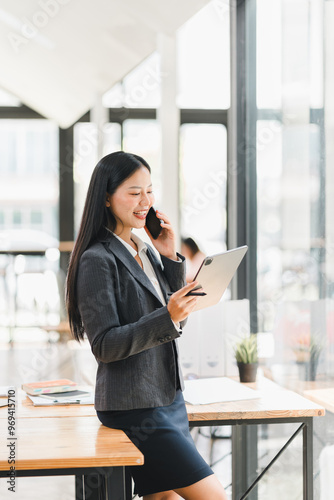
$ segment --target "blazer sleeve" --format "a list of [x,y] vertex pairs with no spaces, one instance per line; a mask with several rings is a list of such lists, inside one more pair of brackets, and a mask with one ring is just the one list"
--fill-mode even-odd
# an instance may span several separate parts
[[173,323],[166,306],[161,307],[140,317],[137,321],[127,324],[121,324],[117,307],[117,295],[120,291],[120,285],[118,277],[116,264],[106,260],[104,256],[87,251],[81,257],[78,271],[77,286],[77,301],[85,330],[91,345],[92,352],[98,360],[107,363],[122,360],[146,350],[174,340],[180,336]]
[[186,277],[185,258],[181,254],[177,253],[177,255],[180,261],[175,261],[168,258],[162,255],[160,255],[163,266],[163,271],[170,286],[171,290],[175,292],[181,288],[186,285]]
[[[187,284],[186,279],[186,270],[185,257],[178,253],[176,254],[181,261],[174,261],[160,254],[161,259],[164,269],[163,271],[172,291],[176,291],[183,287]],[[181,332],[186,323],[188,318],[187,318],[180,322]]]

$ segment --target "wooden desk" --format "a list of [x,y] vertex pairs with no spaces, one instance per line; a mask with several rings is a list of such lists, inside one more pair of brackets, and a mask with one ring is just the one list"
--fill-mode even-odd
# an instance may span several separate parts
[[236,421],[241,424],[243,420],[251,421],[279,419],[297,419],[324,415],[326,411],[322,407],[312,403],[307,399],[291,391],[285,390],[278,390],[271,393],[263,393],[260,399],[255,399],[222,403],[217,403],[206,405],[187,405],[188,416],[190,423],[196,422],[196,425],[214,425],[211,421]]
[[[261,397],[257,399],[205,405],[187,405],[187,409],[190,426],[209,426],[232,425],[232,496],[233,500],[241,500],[245,491],[257,484],[258,480],[262,478],[263,473],[253,485],[249,486],[246,472],[242,466],[243,461],[239,458],[244,456],[245,445],[244,438],[245,431],[248,425],[263,424],[294,423],[299,422],[301,425],[274,459],[265,470],[266,471],[301,431],[303,435],[303,500],[313,500],[313,417],[322,416],[326,413],[322,407],[295,393],[286,390],[272,382],[265,379],[256,384],[246,384],[250,387],[261,391]],[[61,420],[63,416],[69,418],[72,416],[89,418],[96,415],[93,405],[34,407],[29,399],[25,396],[23,392],[19,392],[18,417],[21,423],[24,419],[36,417],[44,422],[47,418],[57,417]],[[0,416],[6,410],[2,409]]]
[[[23,419],[18,422],[16,437],[18,453],[18,460],[16,464],[16,470],[40,470],[43,463],[43,469],[61,469],[81,467],[107,467],[133,465],[143,465],[143,457],[141,453],[132,443],[123,431],[108,428],[102,425],[96,417],[79,418],[73,417],[66,418],[49,418],[43,419],[43,423],[37,418]],[[8,450],[1,446],[0,451],[0,470],[8,470]],[[0,431],[2,436],[7,436],[7,422],[3,418],[0,422]],[[6,440],[11,441],[13,437]]]
[[[52,417],[43,419],[42,424],[40,418],[17,418],[16,425],[17,431],[15,437],[7,437],[6,442],[7,446],[0,446],[0,477],[8,479],[10,446],[14,447],[15,461],[15,477],[31,476],[76,475],[76,500],[88,499],[95,500],[102,498],[106,500],[113,498],[126,499],[131,498],[130,493],[125,487],[125,466],[144,464],[143,456],[122,431],[107,428],[101,424],[96,417],[87,416],[86,418],[71,417],[63,418]],[[8,436],[7,425],[7,419],[1,418],[0,423],[0,436]]]
[[[301,431],[303,436],[303,500],[313,500],[313,417],[325,415],[325,410],[320,406],[299,395],[281,388],[272,382],[265,382],[260,398],[256,399],[206,405],[187,405],[187,409],[190,426],[209,426],[232,425],[232,500],[241,500],[247,497],[263,476]],[[248,425],[291,423],[301,423],[297,430],[254,482],[250,486],[247,472],[243,458],[247,452],[247,438],[246,431]],[[262,389],[255,384],[246,384],[252,388]],[[256,462],[253,469],[256,470]]]
[[311,391],[319,389],[325,389],[334,387],[334,378],[323,375],[318,375],[316,381],[307,381],[301,380],[295,376],[290,376],[285,378],[282,385],[287,389],[296,392],[301,395],[305,395],[305,391]]
[[319,375],[315,381],[304,381],[292,376],[285,379],[284,384],[286,388],[291,390],[324,407],[324,408],[334,414],[334,378],[322,375]]
[[[20,420],[27,418],[39,418],[62,417],[85,417],[89,416],[97,418],[95,409],[93,404],[87,405],[64,405],[44,406],[40,407],[34,406],[32,402],[23,390],[20,389],[16,391],[15,401],[16,399],[16,418]],[[0,408],[0,419],[7,419],[7,408]],[[0,398],[0,401],[7,401],[7,398]]]
[[304,391],[304,394],[307,398],[324,407],[324,408],[332,413],[334,413],[334,389],[333,387],[331,388],[318,389],[312,390],[308,390]]

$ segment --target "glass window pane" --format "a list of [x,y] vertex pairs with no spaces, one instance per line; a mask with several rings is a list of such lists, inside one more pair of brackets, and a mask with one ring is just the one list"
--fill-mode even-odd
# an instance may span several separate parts
[[26,252],[25,254],[10,258],[7,254],[2,255],[0,265],[3,275],[0,303],[0,329],[2,334],[11,325],[15,334],[14,326],[33,326],[59,323],[59,292],[56,276],[59,267],[58,252],[54,250],[52,260],[48,259],[50,252],[45,257],[30,255],[31,250],[44,250],[58,246],[59,159],[58,152],[58,128],[55,123],[47,120],[15,120],[0,120],[0,211],[1,215],[0,249],[6,251],[13,249]]
[[20,225],[22,221],[22,213],[19,211],[15,210],[13,213],[13,224],[16,225]]
[[2,174],[9,173],[14,173],[17,168],[16,145],[17,135],[14,129],[8,127],[8,129],[0,125],[1,129],[0,156],[0,166]]
[[[74,177],[75,233],[76,234],[79,228],[88,187],[92,173],[98,161],[97,138],[97,126],[93,123],[81,122],[74,125]],[[105,155],[121,149],[121,128],[119,124],[112,123],[104,124],[103,131],[103,155]]]
[[[318,125],[288,126],[283,128],[278,122],[268,121],[259,121],[257,130],[258,138],[257,168],[258,178],[258,244],[259,300],[272,302],[279,294],[280,298],[289,301],[316,300],[322,297],[323,279],[317,268],[320,263],[317,256],[319,245],[323,237],[321,229],[323,225],[323,215],[320,210],[323,194],[319,191],[321,173],[319,164],[320,134]],[[267,315],[259,315],[264,322],[259,329],[266,330],[274,325]],[[259,137],[272,136],[263,148],[259,147]]]
[[98,159],[97,150],[97,128],[96,124],[92,123],[81,122],[74,125],[74,208],[74,216],[75,236],[79,228],[83,209],[90,178]]
[[111,88],[103,97],[103,104],[107,107],[145,108],[157,108],[160,104],[160,83],[161,79],[160,68],[160,58],[159,53],[155,52],[135,68],[123,79],[122,83],[118,83]]
[[[324,150],[327,152],[326,163],[331,156],[331,144],[324,140],[325,130],[327,136],[331,121],[327,121],[327,131],[323,128],[323,111],[309,108],[322,106],[323,101],[322,84],[324,75],[322,10],[324,6],[322,2],[278,1],[271,3],[270,8],[277,13],[270,18],[267,4],[262,0],[258,0],[258,44],[259,65],[258,78],[258,105],[273,106],[280,103],[273,97],[281,94],[282,122],[272,121],[259,121],[257,127],[258,222],[258,289],[259,327],[262,331],[273,332],[275,339],[275,355],[273,361],[289,377],[305,378],[306,374],[301,372],[293,362],[299,362],[305,350],[308,357],[314,342],[324,343],[328,341],[328,318],[331,314],[331,303],[327,300],[333,296],[333,276],[329,273],[331,255],[329,244],[328,204],[332,198],[332,183],[331,169],[325,163]],[[329,361],[323,353],[319,361],[318,376],[328,376],[331,371]],[[266,13],[274,34],[279,27],[281,36],[265,37],[265,28],[259,21]],[[277,68],[281,67],[282,90],[271,81],[273,67],[278,64],[274,78],[280,82],[280,75]],[[273,90],[273,96],[265,102],[264,93],[259,92],[260,88]],[[264,58],[265,50],[273,45],[272,51]],[[269,47],[264,48],[263,43],[266,38]],[[328,107],[324,115],[328,117],[329,110],[334,108]]]
[[256,55],[257,59],[257,104],[258,108],[268,108],[277,109],[281,108],[282,100],[282,4],[282,0],[257,0],[256,4],[257,14],[257,51]]
[[103,152],[103,156],[113,152],[121,150],[121,126],[116,123],[108,123],[104,125],[103,133],[104,135]]
[[160,161],[161,141],[160,126],[156,120],[125,120],[123,128],[123,149],[128,152],[137,154],[145,159],[152,169],[151,174],[155,200],[155,204],[159,205],[161,198],[161,165]]
[[324,65],[324,7],[325,3],[322,1],[314,0],[310,2],[310,13],[309,17],[310,27],[310,40],[309,44],[310,52],[310,108],[322,108],[324,104],[323,87],[324,89],[324,73],[323,69]]
[[323,208],[325,211],[325,247],[322,252],[325,252],[325,263],[322,262],[319,270],[322,274],[328,290],[326,304],[326,315],[323,323],[323,327],[327,332],[327,342],[326,346],[327,354],[327,371],[333,378],[334,372],[334,263],[334,226],[333,222],[334,204],[334,142],[332,139],[334,136],[334,96],[332,90],[334,86],[334,69],[333,65],[334,55],[334,2],[325,2],[325,10],[324,14],[325,24],[324,32],[325,36],[324,51],[326,56],[325,63],[325,112],[324,116],[325,122],[326,146],[320,150],[320,157],[325,163],[325,182],[322,183],[322,193],[326,193]]
[[57,217],[58,199],[58,172],[59,168],[58,151],[58,127],[53,122],[46,120],[18,120],[0,120],[0,173],[1,177],[0,190],[0,209],[5,213],[5,229],[13,229],[19,225],[23,225],[25,229],[36,229],[35,224],[30,216],[32,206],[42,215],[42,222],[37,229],[58,238],[58,221]]
[[217,253],[226,249],[226,184],[227,166],[226,157],[227,137],[226,128],[221,125],[195,124],[186,124],[181,127],[180,142],[181,207],[181,233],[183,237],[192,237],[197,243],[202,251],[207,254]]
[[[264,362],[274,380],[302,394],[308,389],[320,389],[333,386],[334,366],[334,250],[333,225],[332,221],[334,182],[333,168],[334,150],[332,138],[334,133],[333,63],[334,33],[332,28],[334,20],[334,2],[312,0],[306,3],[302,0],[257,0],[257,105],[264,108],[281,108],[280,120],[257,121],[257,130],[258,274],[258,314],[260,335],[270,337],[274,342],[274,350]],[[317,437],[314,457],[315,473],[314,498],[322,498],[324,491],[319,491],[321,484],[327,484],[322,467],[319,480],[319,458],[328,449],[323,443],[333,445],[333,434],[328,432],[332,422],[326,418],[317,421]],[[270,489],[266,489],[263,498],[272,495]],[[325,491],[332,498],[334,492]]]
[[178,104],[180,108],[208,108],[227,109],[230,105],[230,50],[229,27],[229,1],[211,1],[193,17],[178,30],[178,67],[179,87]]
[[124,106],[131,108],[157,108],[160,104],[160,82],[161,78],[160,71],[160,58],[159,53],[155,52],[127,75],[123,80],[124,96]]
[[309,99],[309,107],[318,108],[323,107],[323,16],[324,2],[315,0],[308,2],[297,0],[289,2],[282,2],[282,0],[257,0],[257,104],[259,108],[269,108],[276,109],[281,108],[283,95],[287,99],[298,102],[302,99]]
[[38,211],[32,211],[30,217],[31,219],[31,223],[35,225],[39,225],[42,224],[43,219],[43,215],[42,212]]

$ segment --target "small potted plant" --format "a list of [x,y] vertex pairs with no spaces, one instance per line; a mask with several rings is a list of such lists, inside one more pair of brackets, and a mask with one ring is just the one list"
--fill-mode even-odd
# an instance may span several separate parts
[[322,342],[318,336],[314,336],[309,334],[310,335],[306,335],[298,337],[297,342],[293,346],[293,350],[295,354],[297,363],[299,367],[300,375],[301,379],[313,381],[316,380],[317,367],[320,355],[323,348],[324,347]]
[[239,371],[240,382],[255,382],[258,364],[257,339],[257,334],[252,334],[244,338],[238,342],[234,348],[234,352],[238,367]]

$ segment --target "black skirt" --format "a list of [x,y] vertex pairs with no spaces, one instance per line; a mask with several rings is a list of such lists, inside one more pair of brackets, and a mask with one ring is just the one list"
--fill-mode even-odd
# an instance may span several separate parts
[[168,406],[153,408],[138,409],[126,411],[97,411],[97,415],[102,424],[111,428],[122,429],[144,455],[144,465],[129,467],[135,484],[135,493],[142,496],[189,486],[212,474],[212,470],[207,464],[197,450],[189,431],[189,424],[182,392],[178,389],[174,402]]

